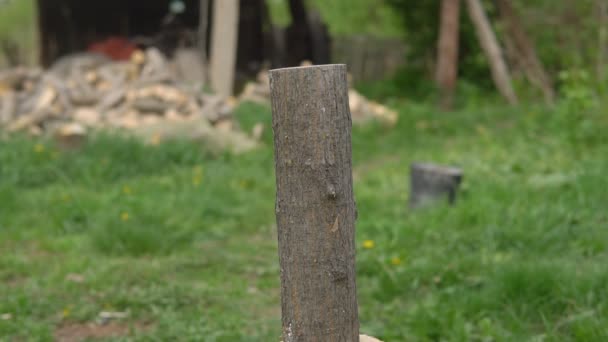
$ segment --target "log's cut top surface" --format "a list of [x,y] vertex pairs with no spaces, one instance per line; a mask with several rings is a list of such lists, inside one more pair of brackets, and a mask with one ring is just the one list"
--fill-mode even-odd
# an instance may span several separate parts
[[293,71],[306,69],[315,68],[328,68],[341,67],[346,68],[346,64],[325,64],[321,65],[312,65],[300,66],[283,68],[273,69],[272,69],[268,72],[272,73],[276,73]]
[[429,163],[415,163],[411,165],[413,169],[422,170],[427,172],[440,174],[452,176],[462,176],[462,169],[455,167],[445,166]]

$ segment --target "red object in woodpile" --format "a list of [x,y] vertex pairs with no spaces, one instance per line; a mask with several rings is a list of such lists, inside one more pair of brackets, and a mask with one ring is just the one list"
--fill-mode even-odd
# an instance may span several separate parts
[[93,52],[100,53],[105,55],[114,60],[120,61],[123,60],[128,60],[131,56],[133,52],[137,49],[137,46],[125,38],[123,37],[110,37],[105,40],[93,43],[89,45],[88,51]]

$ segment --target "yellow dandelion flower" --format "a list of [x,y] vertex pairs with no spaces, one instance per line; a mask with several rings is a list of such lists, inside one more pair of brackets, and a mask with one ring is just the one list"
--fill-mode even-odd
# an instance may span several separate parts
[[193,185],[195,186],[199,186],[202,182],[202,180],[200,176],[194,176],[192,180]]
[[375,247],[375,242],[372,240],[365,240],[363,243],[363,247],[366,249],[371,249]]
[[42,144],[39,143],[34,146],[34,151],[37,153],[41,153],[45,151],[45,146]]
[[123,186],[122,190],[123,194],[128,195],[130,195],[132,193],[132,189],[128,186],[126,185],[124,186]]
[[65,318],[69,317],[71,313],[71,308],[69,307],[67,307],[63,309],[62,314],[63,318]]
[[401,264],[402,264],[402,259],[398,257],[395,257],[391,258],[391,264],[397,266]]
[[122,212],[120,216],[121,220],[126,222],[127,221],[129,220],[129,213],[125,212]]
[[193,169],[193,175],[192,182],[194,186],[198,186],[202,183],[203,175],[203,167],[199,165]]

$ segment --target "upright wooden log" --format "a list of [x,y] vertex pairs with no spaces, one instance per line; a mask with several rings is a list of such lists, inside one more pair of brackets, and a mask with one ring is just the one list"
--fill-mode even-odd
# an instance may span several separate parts
[[441,17],[440,27],[440,33],[438,43],[438,57],[436,73],[436,78],[437,84],[441,92],[441,100],[440,105],[442,109],[447,110],[453,109],[454,95],[457,80],[458,60],[459,38],[459,26],[460,0],[442,0],[440,19]]
[[351,120],[349,108],[346,65],[325,65],[271,70],[270,82],[274,137],[277,194],[276,209],[281,277],[281,292],[283,340],[287,342],[302,341],[340,341],[353,342],[359,340],[359,327],[355,275],[355,228],[356,210],[353,196],[351,146]]

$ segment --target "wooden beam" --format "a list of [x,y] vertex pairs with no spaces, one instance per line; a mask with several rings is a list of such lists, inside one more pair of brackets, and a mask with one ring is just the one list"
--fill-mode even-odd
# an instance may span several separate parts
[[447,110],[453,109],[454,95],[457,80],[458,62],[459,38],[460,0],[443,0],[441,5],[440,22],[440,33],[438,43],[438,59],[436,73],[437,84],[441,93],[440,105],[442,109]]
[[213,10],[211,48],[211,53],[210,79],[213,90],[217,93],[226,96],[231,96],[233,92],[235,73],[238,32],[239,6],[239,0],[215,0],[213,6]]
[[503,53],[480,0],[466,0],[468,8],[469,15],[473,23],[481,46],[488,60],[490,67],[493,80],[500,94],[512,105],[517,104],[518,100],[512,85],[511,78],[504,58]]

